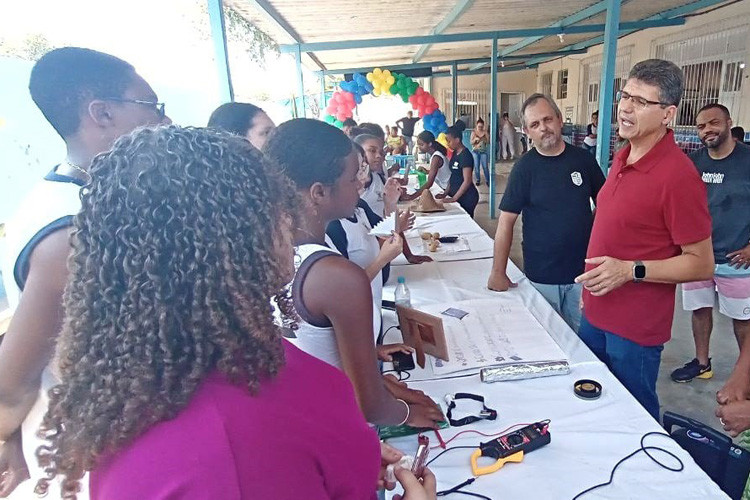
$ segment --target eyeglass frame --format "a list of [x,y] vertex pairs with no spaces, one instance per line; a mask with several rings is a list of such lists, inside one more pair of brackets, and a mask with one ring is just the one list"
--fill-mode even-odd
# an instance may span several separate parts
[[[615,97],[617,102],[619,102],[625,99],[628,99],[635,104],[637,104],[641,109],[645,109],[647,105],[658,105],[663,107],[667,107],[672,105],[664,102],[656,101],[649,100],[641,96],[633,95],[622,90],[618,90]],[[644,102],[644,104],[642,104],[638,101],[636,99],[640,100]]]
[[154,107],[156,112],[162,119],[166,117],[165,110],[165,102],[156,102],[137,99],[131,99],[110,97],[103,99],[115,102],[126,103],[132,103]]

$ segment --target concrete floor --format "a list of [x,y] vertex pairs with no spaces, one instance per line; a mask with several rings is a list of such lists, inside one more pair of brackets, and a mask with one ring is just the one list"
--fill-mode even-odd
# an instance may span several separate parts
[[[715,394],[723,385],[730,375],[739,351],[732,329],[731,320],[714,311],[714,332],[711,342],[711,353],[714,375],[710,380],[696,379],[690,383],[680,384],[671,381],[669,374],[672,370],[692,359],[695,355],[691,326],[691,314],[682,310],[681,295],[678,288],[672,336],[672,340],[667,343],[663,352],[657,388],[661,404],[661,411],[672,411],[695,419],[717,429],[722,430],[714,411],[716,407]],[[478,187],[480,194],[480,201],[475,211],[475,220],[493,238],[498,220],[489,218],[488,188],[484,179],[482,185]],[[508,161],[504,161],[496,163],[496,200],[498,205],[502,197],[513,163]],[[523,259],[521,249],[521,240],[522,216],[514,229],[514,239],[511,251],[511,260],[523,270]]]

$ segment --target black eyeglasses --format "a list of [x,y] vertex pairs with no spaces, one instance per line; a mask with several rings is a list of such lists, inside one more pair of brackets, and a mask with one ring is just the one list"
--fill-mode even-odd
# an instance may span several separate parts
[[618,102],[624,100],[630,100],[639,108],[643,109],[648,105],[652,105],[669,106],[669,104],[664,102],[656,101],[649,100],[639,96],[632,95],[624,91],[618,91],[616,95],[616,99]]
[[116,98],[106,98],[105,100],[124,103],[132,103],[152,107],[159,117],[163,119],[165,116],[165,103],[134,99]]

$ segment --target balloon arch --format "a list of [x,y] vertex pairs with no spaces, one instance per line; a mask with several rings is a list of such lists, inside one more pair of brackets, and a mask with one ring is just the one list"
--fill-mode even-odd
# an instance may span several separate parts
[[352,80],[340,82],[337,89],[333,94],[328,104],[324,118],[326,122],[341,128],[345,119],[353,117],[353,111],[357,104],[361,103],[364,95],[371,94],[375,96],[386,95],[398,95],[405,103],[409,102],[422,120],[424,129],[432,132],[436,138],[447,130],[446,118],[433,96],[411,78],[401,73],[392,73],[386,69],[376,68],[364,76],[360,73],[354,73]]

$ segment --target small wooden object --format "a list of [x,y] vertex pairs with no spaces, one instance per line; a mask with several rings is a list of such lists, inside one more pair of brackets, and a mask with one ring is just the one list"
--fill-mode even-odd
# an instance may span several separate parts
[[396,309],[404,343],[413,347],[416,352],[416,361],[420,367],[424,368],[426,360],[425,353],[449,362],[449,357],[442,319],[436,316],[418,310],[397,305]]

